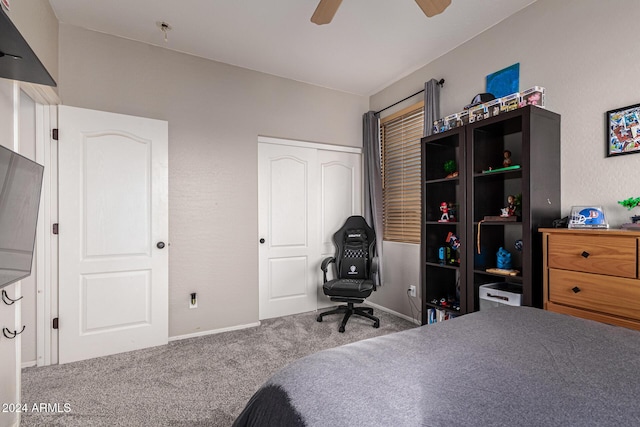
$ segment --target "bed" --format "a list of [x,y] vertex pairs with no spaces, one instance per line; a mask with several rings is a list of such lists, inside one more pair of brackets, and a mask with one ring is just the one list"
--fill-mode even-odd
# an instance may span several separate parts
[[254,395],[234,423],[234,427],[247,426],[449,426],[456,425],[511,426],[522,425],[541,426],[640,425],[640,332],[528,307],[511,307],[505,306],[463,316],[443,322],[366,340],[313,354],[296,361],[275,374]]

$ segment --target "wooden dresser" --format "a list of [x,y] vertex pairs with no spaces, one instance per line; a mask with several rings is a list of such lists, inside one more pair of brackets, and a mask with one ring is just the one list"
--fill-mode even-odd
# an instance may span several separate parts
[[557,312],[640,330],[640,290],[639,261],[640,232],[623,230],[540,229],[543,239],[544,278],[543,283],[543,299],[544,309]]

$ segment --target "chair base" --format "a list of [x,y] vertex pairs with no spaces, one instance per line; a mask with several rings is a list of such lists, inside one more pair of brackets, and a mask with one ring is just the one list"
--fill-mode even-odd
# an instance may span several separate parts
[[318,322],[322,322],[324,316],[335,314],[340,314],[345,313],[339,328],[339,332],[342,333],[345,331],[345,327],[348,320],[352,315],[362,316],[374,321],[373,327],[378,329],[380,325],[380,321],[378,317],[373,316],[373,308],[369,307],[355,307],[353,302],[348,302],[347,305],[341,305],[331,310],[319,314],[316,319]]

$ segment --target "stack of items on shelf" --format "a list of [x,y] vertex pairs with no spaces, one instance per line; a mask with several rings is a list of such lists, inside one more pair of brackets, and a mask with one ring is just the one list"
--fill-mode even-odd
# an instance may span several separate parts
[[457,317],[457,315],[441,309],[431,308],[428,311],[428,324],[432,324],[443,321],[451,319]]
[[447,116],[434,121],[433,126],[433,133],[440,133],[461,126],[491,117],[529,105],[534,105],[545,109],[545,87],[535,86],[523,92],[518,92],[499,98],[490,100],[483,103],[473,103],[469,106],[465,107],[464,111]]

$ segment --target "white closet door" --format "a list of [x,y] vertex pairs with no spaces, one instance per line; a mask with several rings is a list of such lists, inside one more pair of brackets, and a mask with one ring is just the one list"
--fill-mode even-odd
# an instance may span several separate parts
[[332,235],[343,223],[348,216],[361,213],[361,170],[359,153],[328,150],[310,146],[295,146],[271,143],[258,143],[259,195],[259,318],[264,319],[311,311],[329,305],[329,301],[322,293],[322,277],[320,266],[323,257],[333,255]]
[[[335,249],[333,241],[333,235],[344,223],[349,216],[356,215],[361,215],[362,197],[361,155],[355,153],[318,150],[318,156],[320,176],[321,215],[320,219],[321,245],[321,259],[334,255]],[[324,294],[322,290],[322,284],[317,288],[318,294],[318,308],[324,308],[333,304]]]

